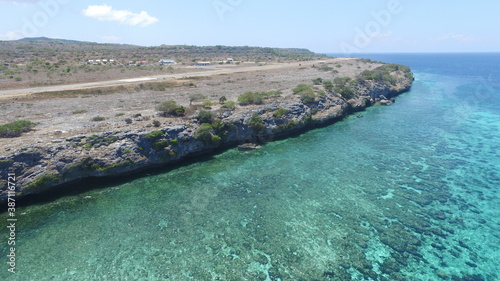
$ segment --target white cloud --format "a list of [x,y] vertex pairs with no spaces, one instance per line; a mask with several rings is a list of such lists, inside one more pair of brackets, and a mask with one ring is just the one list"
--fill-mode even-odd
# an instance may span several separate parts
[[449,33],[437,39],[439,41],[452,41],[467,42],[471,42],[476,41],[476,39],[472,37],[464,35],[465,34]]
[[17,40],[23,38],[23,34],[21,30],[15,30],[11,31],[7,31],[6,33],[2,34],[0,34],[0,40]]
[[376,32],[374,32],[371,36],[371,38],[375,39],[379,39],[392,37],[392,31],[388,31],[384,33]]
[[155,23],[160,20],[156,18],[151,16],[146,12],[142,11],[139,13],[135,13],[125,10],[114,10],[111,6],[103,4],[105,5],[91,5],[82,11],[83,15],[103,21],[113,21],[118,22],[125,25],[134,26],[140,26],[144,27]]

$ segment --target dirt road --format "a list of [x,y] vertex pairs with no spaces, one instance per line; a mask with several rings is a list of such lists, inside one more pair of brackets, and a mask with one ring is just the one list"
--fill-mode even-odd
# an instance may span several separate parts
[[352,58],[336,58],[317,61],[286,63],[255,66],[239,66],[230,68],[214,66],[203,69],[199,68],[192,72],[176,74],[161,75],[157,76],[143,77],[128,79],[123,79],[97,82],[73,84],[48,86],[32,88],[8,90],[0,91],[0,99],[3,98],[28,95],[46,92],[63,91],[87,88],[104,87],[143,82],[167,79],[176,79],[201,76],[207,76],[224,74],[256,71],[277,69],[281,69],[299,65],[308,66],[315,65],[325,62],[332,63],[339,61],[352,60]]

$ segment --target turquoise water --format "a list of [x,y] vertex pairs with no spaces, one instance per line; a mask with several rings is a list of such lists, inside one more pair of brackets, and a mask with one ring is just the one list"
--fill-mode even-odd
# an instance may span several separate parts
[[[362,113],[364,118],[349,118],[332,126],[311,131],[294,138],[268,143],[261,149],[248,153],[230,150],[203,162],[184,166],[170,171],[100,188],[48,202],[18,209],[17,256],[16,275],[9,274],[5,262],[0,272],[0,280],[499,280],[500,240],[500,76],[497,69],[500,55],[476,57],[405,55],[387,55],[380,60],[409,64],[415,71],[416,80],[410,93],[402,94],[391,107],[373,107]],[[3,243],[1,256],[6,257],[7,245]],[[8,236],[3,228],[2,237]]]

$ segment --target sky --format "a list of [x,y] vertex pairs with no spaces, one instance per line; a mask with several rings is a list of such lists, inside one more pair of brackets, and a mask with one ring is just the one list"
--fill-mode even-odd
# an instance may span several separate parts
[[210,45],[306,48],[319,53],[342,53],[415,52],[500,52],[500,0],[473,1],[467,0],[442,0],[438,1],[422,0],[262,0],[163,0],[159,1],[101,0],[0,0],[0,40],[15,40],[26,37],[44,37],[106,43],[133,44],[143,46],[176,45],[191,45],[206,46]]

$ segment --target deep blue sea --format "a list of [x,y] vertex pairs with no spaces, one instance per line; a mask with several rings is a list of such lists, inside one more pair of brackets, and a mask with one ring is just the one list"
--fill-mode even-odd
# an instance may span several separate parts
[[262,149],[248,153],[230,150],[200,162],[106,186],[18,209],[16,256],[16,275],[7,271],[7,230],[2,228],[2,262],[0,268],[0,280],[196,280],[440,280],[459,281],[500,280],[500,54],[368,54],[360,57],[411,66],[416,78],[411,91],[398,97],[394,105],[373,107],[363,112],[364,118],[347,117],[344,121],[291,138],[266,144]]

